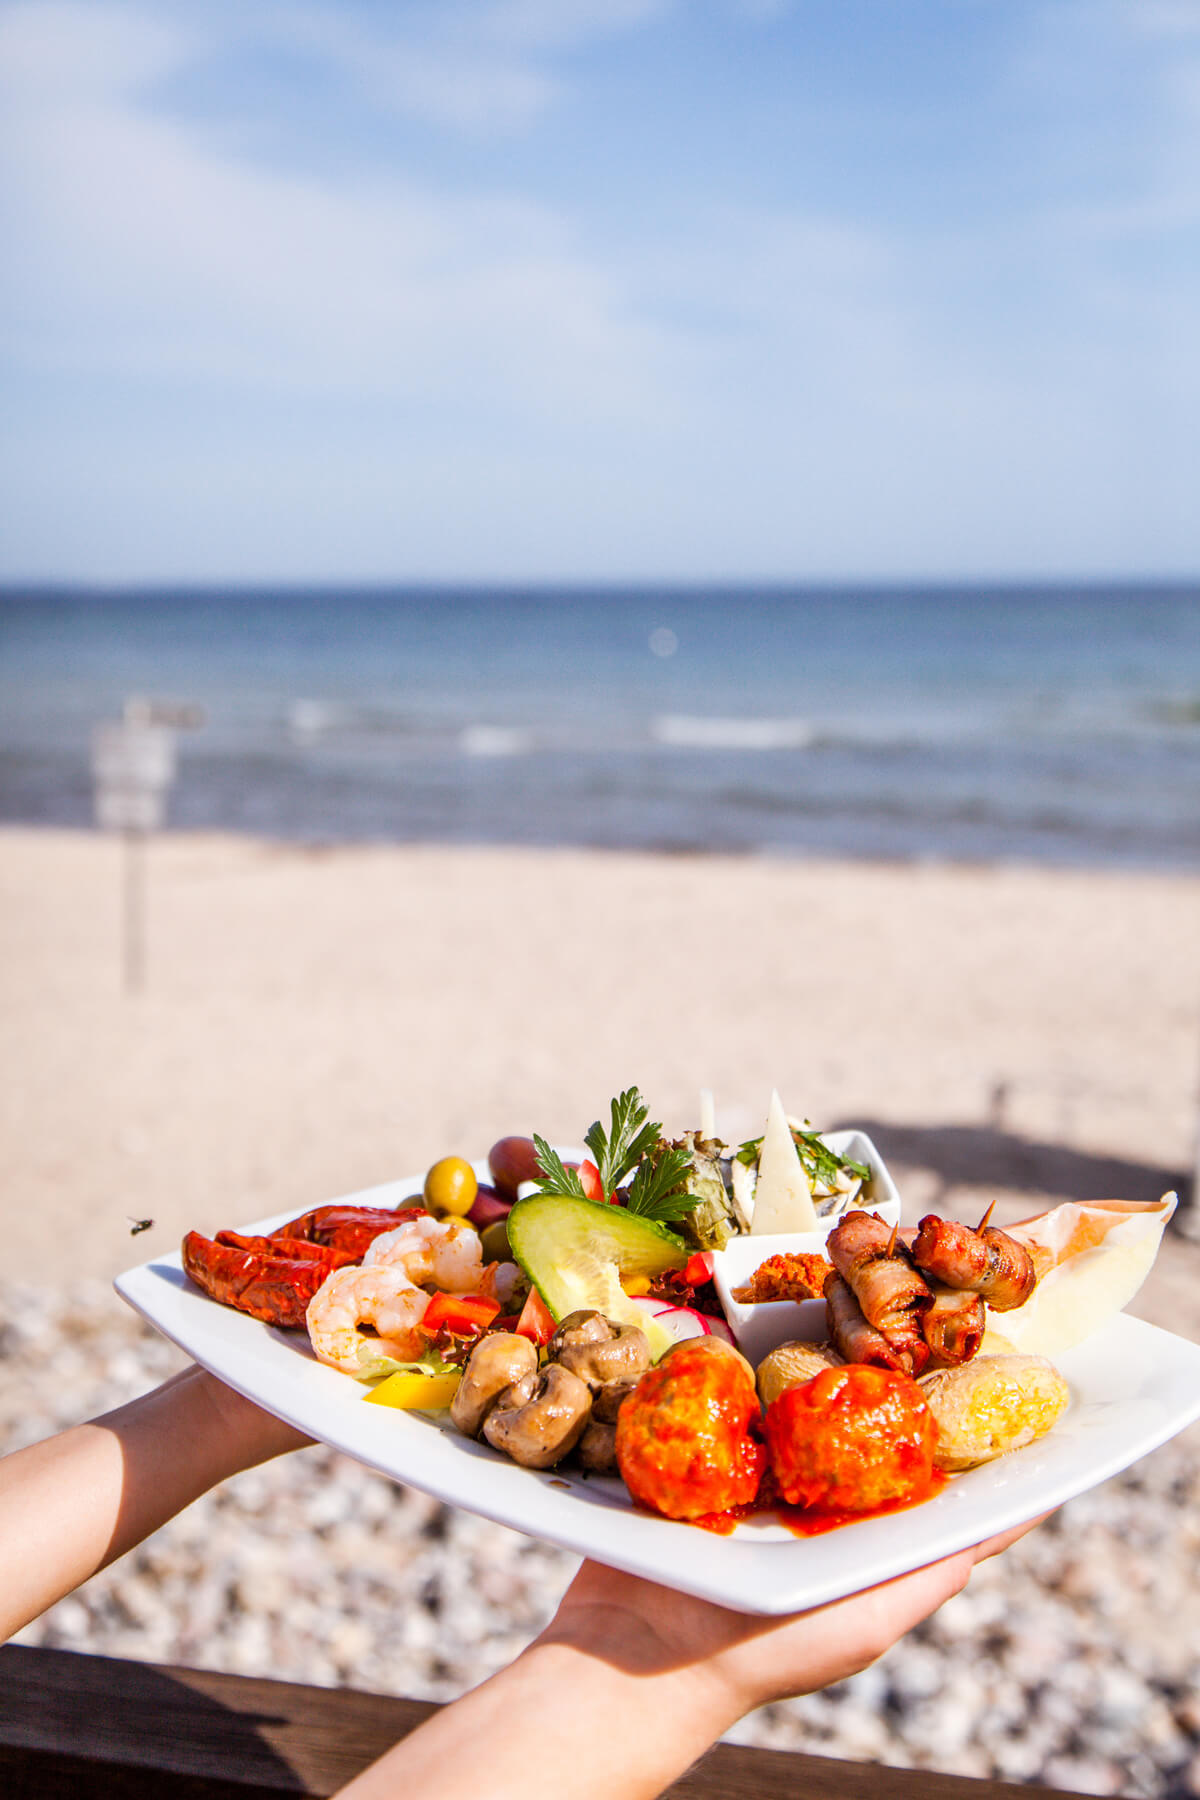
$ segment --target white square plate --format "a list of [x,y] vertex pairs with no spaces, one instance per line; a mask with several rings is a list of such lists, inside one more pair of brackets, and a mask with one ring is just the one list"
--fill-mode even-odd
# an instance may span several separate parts
[[[1122,1313],[1057,1363],[1071,1387],[1072,1405],[1051,1434],[1037,1444],[955,1478],[933,1500],[904,1512],[860,1522],[812,1539],[799,1539],[765,1514],[722,1536],[635,1510],[620,1480],[585,1478],[578,1470],[532,1472],[458,1433],[445,1415],[420,1415],[364,1404],[361,1384],[315,1361],[302,1334],[274,1329],[209,1299],[184,1276],[178,1255],[155,1259],[118,1277],[115,1288],[144,1318],[222,1380],[271,1412],[366,1465],[448,1503],[612,1566],[744,1612],[780,1614],[816,1606],[934,1561],[1058,1505],[1124,1469],[1200,1417],[1200,1347]],[[422,1189],[419,1177],[345,1196],[342,1203],[398,1207]],[[282,1224],[292,1213],[243,1227],[253,1233]]]

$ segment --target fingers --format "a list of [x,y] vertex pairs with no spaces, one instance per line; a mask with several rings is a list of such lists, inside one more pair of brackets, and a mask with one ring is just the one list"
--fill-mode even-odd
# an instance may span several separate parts
[[567,1631],[592,1651],[627,1666],[634,1657],[642,1674],[675,1669],[705,1669],[737,1696],[739,1711],[820,1688],[869,1666],[915,1626],[964,1589],[978,1561],[997,1555],[1042,1521],[1040,1516],[976,1545],[863,1591],[806,1612],[781,1617],[736,1613],[593,1563],[584,1562],[555,1621],[555,1634]]
[[1002,1553],[1021,1538],[1051,1517],[1053,1512],[1046,1512],[1024,1522],[1008,1531],[998,1534],[976,1546],[972,1554],[975,1562],[986,1560]]

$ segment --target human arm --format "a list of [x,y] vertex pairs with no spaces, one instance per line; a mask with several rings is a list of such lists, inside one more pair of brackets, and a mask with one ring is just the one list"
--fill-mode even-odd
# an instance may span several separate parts
[[108,1414],[0,1459],[0,1641],[108,1564],[118,1558],[194,1500],[231,1475],[307,1442],[298,1431],[265,1413],[194,1365],[153,1391]]
[[[863,1668],[965,1584],[974,1562],[1007,1546],[1020,1530],[871,1590],[793,1618],[775,1619],[732,1612],[585,1562],[549,1626],[512,1665],[427,1722],[342,1791],[342,1800],[478,1800],[482,1776],[490,1800],[525,1800],[534,1759],[539,1779],[580,1800],[651,1800],[745,1712],[786,1695],[811,1691]],[[194,1367],[126,1407],[0,1460],[0,1635],[10,1634],[226,1477],[304,1443],[301,1435]]]
[[652,1800],[744,1714],[766,1703],[829,1685],[862,1669],[964,1586],[976,1562],[1005,1548],[1030,1526],[1024,1527],[867,1591],[782,1620],[735,1613],[588,1562],[583,1565],[548,1628],[509,1667],[431,1718],[341,1791],[338,1800],[479,1800],[526,1800],[533,1770],[540,1791],[569,1793],[573,1800]]

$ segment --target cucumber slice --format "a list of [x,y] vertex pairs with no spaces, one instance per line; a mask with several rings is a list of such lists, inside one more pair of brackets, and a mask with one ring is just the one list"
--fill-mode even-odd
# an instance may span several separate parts
[[681,1239],[661,1225],[617,1206],[570,1196],[536,1194],[516,1203],[507,1217],[510,1250],[540,1294],[557,1322],[579,1308],[595,1309],[615,1321],[630,1323],[647,1331],[656,1358],[670,1345],[670,1335],[636,1306],[620,1285],[621,1275],[650,1277],[687,1263],[690,1251]]

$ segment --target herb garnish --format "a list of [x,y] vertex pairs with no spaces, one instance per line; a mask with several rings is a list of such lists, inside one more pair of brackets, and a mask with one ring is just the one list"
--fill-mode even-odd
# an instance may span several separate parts
[[[789,1122],[791,1134],[804,1169],[814,1185],[821,1185],[830,1189],[836,1188],[838,1175],[843,1171],[865,1182],[871,1178],[870,1166],[848,1159],[840,1158],[824,1141],[808,1120],[803,1128]],[[761,1137],[741,1144],[736,1153],[737,1160],[751,1169],[757,1163],[763,1141]]]
[[[681,1190],[691,1159],[688,1150],[668,1147],[655,1154],[661,1139],[661,1123],[649,1121],[648,1109],[635,1085],[611,1101],[609,1130],[598,1119],[587,1131],[584,1142],[593,1155],[604,1195],[612,1196],[631,1172],[637,1170],[624,1199],[628,1211],[665,1224],[688,1214],[699,1200]],[[540,1187],[541,1193],[587,1198],[578,1171],[566,1167],[544,1138],[533,1136],[542,1177]]]
[[701,1196],[684,1191],[683,1182],[691,1163],[691,1155],[686,1148],[668,1147],[655,1159],[644,1160],[638,1169],[628,1194],[627,1210],[660,1223],[670,1223],[684,1217],[699,1205]]
[[622,1181],[642,1160],[658,1140],[661,1130],[660,1123],[648,1123],[648,1110],[637,1088],[632,1087],[610,1102],[610,1131],[606,1134],[600,1121],[593,1122],[584,1139],[595,1160],[605,1195],[613,1194]]
[[[439,1346],[429,1341],[424,1352],[418,1359],[404,1361],[390,1358],[377,1360],[376,1371],[384,1374],[401,1373],[417,1373],[428,1376],[446,1375],[456,1372],[461,1368],[461,1361],[456,1358],[448,1358],[444,1351],[455,1346],[444,1344]],[[477,1340],[473,1339],[465,1345],[468,1352]]]
[[534,1133],[533,1140],[537,1153],[538,1166],[541,1172],[540,1191],[545,1194],[560,1195],[578,1198],[587,1198],[577,1170],[567,1168],[557,1154],[544,1139]]

